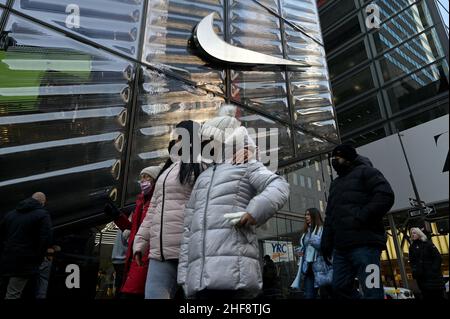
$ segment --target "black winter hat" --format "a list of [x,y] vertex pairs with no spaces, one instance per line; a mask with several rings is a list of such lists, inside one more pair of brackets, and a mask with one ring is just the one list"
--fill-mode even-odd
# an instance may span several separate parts
[[332,155],[333,157],[338,156],[348,161],[352,162],[356,159],[358,155],[355,149],[355,148],[348,144],[342,144],[338,146],[333,150]]

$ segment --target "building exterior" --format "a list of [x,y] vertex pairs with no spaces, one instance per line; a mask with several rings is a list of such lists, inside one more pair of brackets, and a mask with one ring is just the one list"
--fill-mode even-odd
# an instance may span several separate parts
[[[377,168],[381,170],[391,183],[396,194],[396,201],[392,210],[395,227],[386,219],[386,227],[389,233],[388,250],[382,255],[386,265],[383,273],[387,282],[393,283],[393,277],[398,285],[409,285],[415,288],[407,262],[408,248],[407,228],[418,221],[410,217],[409,212],[412,208],[409,199],[416,198],[405,158],[408,158],[419,195],[424,202],[436,211],[429,219],[434,234],[433,241],[444,256],[444,271],[448,276],[448,225],[449,213],[448,154],[449,72],[448,29],[443,21],[436,1],[388,0],[365,1],[361,0],[337,0],[333,1],[318,1],[326,51],[341,137],[344,142],[350,142],[359,147],[358,152],[369,157]],[[379,8],[380,16],[379,28],[373,26],[370,6]],[[403,152],[397,132],[401,132],[405,152]],[[399,263],[389,263],[389,258]],[[394,239],[397,232],[398,244]]]
[[[358,145],[363,145],[436,118],[448,113],[448,34],[438,12],[435,1],[387,0],[364,1],[356,0],[337,0],[335,1],[319,1],[321,20],[326,50],[341,136],[343,141],[350,141]],[[369,4],[376,4],[380,10],[380,28],[368,26],[366,9]]]
[[[0,0],[0,205],[2,215],[36,190],[48,194],[50,210],[57,230],[76,226],[84,230],[105,222],[102,212],[105,194],[123,208],[131,206],[138,191],[137,179],[141,168],[162,163],[168,157],[167,148],[170,134],[178,122],[188,119],[202,122],[214,116],[224,102],[236,103],[239,109],[238,116],[244,125],[251,128],[277,129],[278,145],[271,146],[278,150],[279,172],[287,177],[293,187],[291,199],[283,210],[261,233],[261,247],[269,247],[262,241],[297,243],[305,209],[313,205],[324,210],[331,171],[326,156],[339,140],[317,7],[313,0],[99,0]],[[200,21],[212,12],[216,12],[214,22],[215,32],[230,44],[285,59],[305,62],[309,67],[263,66],[239,66],[227,63],[218,63],[203,56],[192,40],[193,30]],[[276,259],[283,268],[284,293],[296,273],[294,257]],[[86,235],[85,239],[92,243],[94,239]]]

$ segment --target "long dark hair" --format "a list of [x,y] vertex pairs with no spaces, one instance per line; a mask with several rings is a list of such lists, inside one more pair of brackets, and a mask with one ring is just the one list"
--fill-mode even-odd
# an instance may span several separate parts
[[[189,120],[187,121],[183,121],[177,124],[175,128],[182,128],[188,131],[190,140],[185,142],[190,143],[190,153],[189,162],[185,164],[182,160],[180,164],[179,179],[181,184],[194,184],[197,179],[201,173],[201,164],[196,162],[193,152],[193,147],[194,143],[199,143],[199,138],[197,134],[201,126],[196,122]],[[159,178],[173,163],[172,159],[169,157],[162,169],[158,177]],[[182,141],[182,136],[180,135],[177,140],[171,140],[169,144],[168,150],[170,154],[173,147],[177,141]]]
[[[311,231],[312,231],[316,230],[316,234],[318,231],[318,227],[322,226],[323,224],[322,216],[321,215],[320,211],[316,208],[310,208],[306,210],[305,214],[308,213],[311,217]],[[305,234],[308,230],[308,226],[305,220],[304,227],[304,232]]]

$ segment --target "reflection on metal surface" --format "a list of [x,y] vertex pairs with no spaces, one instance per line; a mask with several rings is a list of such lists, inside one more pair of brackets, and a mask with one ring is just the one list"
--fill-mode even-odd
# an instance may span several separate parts
[[[132,57],[136,57],[138,43],[139,29],[144,1],[140,0],[125,1],[103,0],[75,0],[21,0],[14,3],[13,8],[23,13],[62,29],[87,39],[99,43],[119,52],[124,53]],[[81,15],[79,28],[71,28],[66,23],[67,16],[66,7],[71,4],[77,4]]]
[[120,114],[118,117],[118,120],[121,126],[124,127],[125,127],[127,122],[128,116],[128,110],[126,109],[124,109]]
[[208,14],[213,11],[219,12],[219,16],[215,22],[215,27],[219,35],[224,33],[224,21],[221,14],[224,10],[224,0],[148,0],[148,8],[145,35],[144,50],[142,58],[143,61],[150,63],[163,70],[176,73],[180,76],[203,86],[207,87],[212,91],[222,95],[225,93],[225,72],[219,67],[208,63],[193,53],[189,42],[192,37],[192,31],[198,23]]
[[131,91],[129,87],[127,87],[123,89],[121,93],[121,96],[124,102],[127,103],[129,102],[131,92],[129,91]]
[[114,164],[111,169],[111,173],[113,176],[115,180],[119,180],[120,176],[121,168],[121,161],[119,160],[117,160]]
[[127,110],[119,106],[106,109],[97,109],[87,110],[71,111],[63,112],[65,111],[39,114],[35,114],[12,116],[4,116],[0,117],[0,125],[34,123],[38,122],[59,121],[63,120],[76,119],[101,118],[113,117],[123,113]]
[[123,75],[124,73],[124,77],[129,83],[133,78],[133,74],[134,72],[133,67],[134,66],[130,65],[124,70]]
[[118,192],[117,188],[113,188],[110,193],[109,196],[114,202],[116,202],[118,198]]
[[197,46],[213,58],[223,62],[246,65],[280,65],[300,67],[307,67],[310,65],[305,62],[297,62],[279,58],[231,45],[220,38],[214,31],[214,17],[215,13],[211,13],[199,23],[194,32],[194,38]]
[[124,147],[124,143],[125,139],[124,134],[120,134],[116,139],[114,143],[114,144],[116,148],[119,152],[122,152]]
[[[83,15],[80,30],[67,30],[64,26],[64,7],[72,0],[18,0],[12,3],[14,9],[75,36],[68,36],[11,13],[3,27],[12,41],[7,51],[0,51],[0,154],[2,173],[0,177],[0,197],[4,210],[10,210],[27,194],[38,188],[47,190],[55,206],[57,224],[88,216],[95,210],[90,196],[92,192],[102,190],[119,204],[133,202],[140,189],[136,181],[142,168],[163,163],[168,156],[167,148],[171,133],[178,122],[189,119],[200,123],[215,116],[227,97],[245,104],[249,108],[239,108],[236,116],[246,127],[268,129],[255,134],[255,140],[265,140],[269,151],[278,151],[280,161],[286,161],[327,150],[332,146],[323,139],[317,139],[292,129],[294,124],[303,124],[315,134],[331,137],[336,133],[325,59],[323,50],[274,15],[253,1],[225,0],[146,0],[148,9],[144,30],[139,30],[144,0],[77,0]],[[189,42],[194,28],[211,12],[219,13],[215,18],[211,15],[203,22],[215,40],[227,39],[233,50],[245,48],[252,54],[278,59],[276,64],[224,70],[224,65],[201,59]],[[320,38],[320,29],[314,0],[260,0],[267,6],[310,31],[313,36]],[[142,81],[134,81],[139,64],[100,49],[92,41],[160,68],[160,74],[142,67]],[[197,88],[165,74],[165,70],[196,84]],[[137,50],[139,32],[145,32],[142,50]],[[274,134],[270,129],[278,129],[278,143],[270,144]],[[286,72],[286,61],[297,64]],[[295,135],[299,144],[296,154],[293,141]],[[141,57],[134,54],[139,51],[143,51]],[[130,113],[134,116],[130,127]],[[131,152],[125,152],[129,144]]]
[[79,145],[91,143],[96,143],[115,140],[116,142],[121,136],[123,145],[123,134],[115,133],[107,133],[105,134],[69,139],[58,140],[47,142],[16,146],[14,147],[8,147],[0,148],[0,155],[4,155],[17,153],[28,152],[33,151],[66,146]]
[[46,173],[28,176],[26,177],[9,180],[4,181],[0,181],[0,187],[2,187],[17,184],[25,183],[33,181],[39,181],[43,182],[43,180],[48,179],[54,177],[58,177],[71,174],[75,174],[92,171],[98,170],[110,167],[117,161],[113,160],[108,160],[102,162],[80,166],[62,170],[54,171]]

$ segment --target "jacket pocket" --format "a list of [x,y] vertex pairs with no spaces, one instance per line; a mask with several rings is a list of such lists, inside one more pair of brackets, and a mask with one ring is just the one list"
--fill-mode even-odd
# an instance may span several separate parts
[[256,241],[256,234],[254,230],[254,226],[249,226],[252,228],[246,229],[248,228],[236,227],[235,228],[238,233],[238,237],[239,237],[241,242],[247,244],[251,244],[253,245]]

